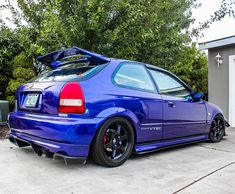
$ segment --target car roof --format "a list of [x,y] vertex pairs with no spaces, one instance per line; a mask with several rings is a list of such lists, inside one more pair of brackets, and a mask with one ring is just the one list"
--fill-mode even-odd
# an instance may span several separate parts
[[152,69],[154,69],[166,72],[172,74],[172,73],[167,70],[160,67],[156,66],[146,63],[132,60],[122,59],[114,58],[110,58],[110,63],[115,62],[116,65],[119,65],[120,63],[124,63],[126,62],[131,64],[132,63],[136,65],[137,64],[144,65],[149,68]]

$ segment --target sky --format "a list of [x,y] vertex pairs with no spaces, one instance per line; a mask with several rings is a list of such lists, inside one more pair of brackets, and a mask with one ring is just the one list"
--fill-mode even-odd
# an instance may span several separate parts
[[[227,18],[225,18],[218,22],[214,22],[209,28],[203,31],[202,30],[203,35],[202,37],[192,40],[199,43],[217,39],[235,35],[235,18],[225,17]],[[214,11],[218,10],[220,4],[219,3],[223,0],[196,0],[203,5],[200,5],[202,6],[198,8],[194,10],[193,9],[193,13],[192,17],[196,19],[195,23],[191,25],[193,26],[191,27],[197,27],[199,26],[199,22],[202,22],[210,18],[210,17],[214,12]],[[0,13],[0,14],[6,17],[10,17],[10,13],[7,11],[3,12]],[[0,0],[0,5],[3,4],[4,0]],[[9,26],[13,27],[14,26],[7,21],[9,25]],[[16,0],[12,0],[12,2],[16,4]]]
[[[228,16],[221,20],[222,21],[215,22],[211,25],[209,29],[207,29],[202,32],[204,36],[198,39],[197,42],[204,42],[208,41],[222,38],[230,36],[235,35],[235,18],[232,18]],[[194,27],[198,26],[199,22],[202,22],[209,18],[214,12],[215,11],[219,9],[219,7],[221,0],[197,0],[202,4],[200,8],[193,10],[193,18],[197,19],[196,20],[194,25],[193,23],[193,27]]]

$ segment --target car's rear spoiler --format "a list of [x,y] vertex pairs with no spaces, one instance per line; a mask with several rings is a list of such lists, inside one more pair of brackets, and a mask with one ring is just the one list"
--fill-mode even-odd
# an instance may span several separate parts
[[[72,47],[72,48],[65,49],[52,52],[43,56],[38,57],[38,59],[37,60],[45,65],[49,66],[53,69],[54,69],[60,66],[67,64],[71,62],[89,61],[91,65],[95,65],[102,64],[110,62],[110,60],[108,57],[95,53],[76,47]],[[81,57],[73,61],[59,61],[73,56],[79,56],[77,55],[81,55]]]

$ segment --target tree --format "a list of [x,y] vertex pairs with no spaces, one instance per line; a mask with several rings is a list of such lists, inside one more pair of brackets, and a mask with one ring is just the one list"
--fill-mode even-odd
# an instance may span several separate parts
[[32,61],[30,57],[26,55],[24,49],[23,45],[19,42],[19,36],[17,31],[14,31],[4,26],[3,25],[0,29],[0,92],[2,93],[2,97],[0,98],[4,98],[6,97],[9,101],[12,106],[14,103],[14,98],[15,92],[19,85],[20,85],[35,75],[33,70]]
[[0,84],[0,91],[4,97],[5,95],[6,97],[6,88],[10,79],[13,77],[12,74],[13,67],[12,66],[11,62],[13,58],[21,52],[22,47],[19,43],[17,34],[16,34],[10,29],[4,26],[3,25],[0,29]]
[[208,69],[207,58],[206,54],[202,52],[197,49],[196,44],[192,44],[191,46],[182,46],[180,49],[180,53],[178,56],[177,62],[172,66],[170,67],[170,71],[171,71],[176,74],[184,81],[192,87],[192,89],[200,91],[207,93],[208,91]]
[[[192,34],[189,29],[190,24],[193,20],[191,17],[191,9],[196,6],[195,0],[150,0],[146,1],[140,0],[41,0],[36,1],[32,0],[17,0],[20,11],[19,13],[10,3],[3,8],[8,8],[12,11],[13,19],[17,29],[11,30],[20,46],[19,51],[6,60],[10,65],[11,82],[8,78],[7,84],[9,82],[6,92],[7,97],[13,100],[13,93],[18,85],[22,83],[38,72],[33,66],[33,60],[38,56],[54,50],[76,45],[82,48],[104,54],[108,56],[145,62],[171,70],[182,77],[186,81],[197,85],[198,81],[192,82],[191,79],[198,79],[198,77],[193,78],[191,72],[196,69],[196,58],[200,52],[196,50],[196,47],[191,48],[188,46],[191,41]],[[28,77],[21,76],[20,74],[26,71],[31,73]],[[191,69],[190,73],[183,69],[189,66]],[[27,25],[21,23],[22,20],[26,21]],[[190,54],[189,58],[182,54]],[[199,68],[198,71],[205,71]]]
[[[180,45],[190,43],[190,33],[188,29],[191,22],[191,9],[194,5],[194,0],[178,0],[174,1],[170,0],[153,0],[149,1],[135,0],[105,0],[101,1],[97,0],[41,0],[37,2],[30,0],[18,0],[19,7],[22,11],[22,18],[27,21],[28,26],[28,30],[23,37],[27,37],[31,42],[24,41],[33,53],[42,54],[53,50],[75,45],[90,50],[102,53],[113,57],[126,58],[151,63],[157,65],[166,67],[174,62]],[[20,18],[15,21],[20,21]]]

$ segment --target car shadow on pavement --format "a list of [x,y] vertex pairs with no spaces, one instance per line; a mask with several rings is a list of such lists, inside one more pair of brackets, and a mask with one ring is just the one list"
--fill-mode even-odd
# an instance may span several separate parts
[[9,147],[12,149],[20,149],[16,151],[22,151],[23,153],[24,154],[30,157],[32,157],[32,161],[34,159],[41,160],[47,164],[48,166],[48,164],[55,167],[62,168],[67,168],[71,169],[78,168],[84,168],[86,166],[91,165],[95,165],[99,166],[99,165],[95,163],[90,159],[87,160],[86,165],[83,164],[75,160],[68,160],[65,162],[66,161],[62,158],[57,158],[55,159],[44,156],[46,155],[39,156],[35,153],[31,147],[17,148],[19,147]]
[[[178,145],[166,148],[155,150],[154,150],[151,152],[143,153],[139,154],[133,153],[130,158],[132,160],[139,160],[150,157],[157,155],[171,154],[171,153],[189,149],[196,147],[210,146],[211,147],[217,147],[216,144],[220,144],[218,143],[212,143],[208,140],[204,141],[198,142],[187,143],[189,144]],[[229,136],[225,136],[221,142],[220,143],[224,142],[225,143],[230,143]]]
[[[34,159],[42,160],[48,164],[57,168],[65,168],[69,169],[89,167],[91,166],[102,167],[94,162],[91,158],[92,157],[88,157],[88,159],[85,165],[73,160],[65,162],[63,158],[54,160],[45,156],[44,155],[40,157],[35,153],[31,147],[29,147],[19,148],[14,146],[10,146],[10,149],[16,150],[18,153],[18,151],[22,151],[25,155],[32,157],[32,161]],[[175,152],[178,152],[196,147],[201,147],[207,145],[215,145],[208,142],[210,141],[205,141],[203,142],[193,143],[185,145],[180,145],[173,147],[162,149],[156,150],[151,152],[140,154],[133,153],[129,159],[128,158],[129,162],[139,160],[137,161],[141,161],[151,157],[166,155],[171,154]],[[229,139],[225,137],[223,140],[223,142],[229,141]]]
[[[45,156],[44,155],[40,157],[35,153],[31,147],[27,147],[21,148],[11,146],[10,148],[16,150],[17,152],[22,150],[23,154],[27,155],[33,159],[43,160],[43,162],[50,163],[50,165],[56,166],[60,168],[74,168],[81,167],[96,166],[100,166],[97,164],[89,157],[86,163],[86,165],[80,163],[76,161],[70,160],[72,161],[67,161],[67,165],[63,158],[54,160]],[[166,154],[170,154],[170,153],[182,150],[189,149],[198,145],[200,143],[193,143],[195,144],[191,144],[174,147],[159,150],[148,153],[140,154],[132,154],[130,158],[129,159],[130,163],[133,160],[137,160],[141,161],[141,159],[146,159],[146,158],[158,155]]]
[[142,158],[142,159],[150,157],[157,155],[170,154],[173,152],[178,152],[180,151],[189,149],[197,146],[201,144],[203,142],[200,142],[196,143],[192,143],[185,145],[179,145],[171,147],[165,148],[160,149],[151,151],[149,152],[139,154],[135,153],[132,154],[130,158],[132,160],[138,159],[138,160]]

